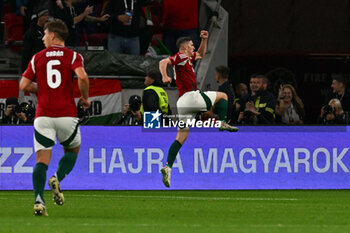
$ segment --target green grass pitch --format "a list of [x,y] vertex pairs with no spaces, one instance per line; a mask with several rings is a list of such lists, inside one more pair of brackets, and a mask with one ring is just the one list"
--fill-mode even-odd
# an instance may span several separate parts
[[33,193],[28,191],[0,191],[0,233],[18,233],[22,232],[31,233],[42,233],[114,232],[126,233],[131,232],[225,232],[250,233],[261,232],[272,233],[276,232],[287,233],[337,233],[350,232],[350,190],[314,190],[310,191],[294,190],[244,191],[173,191],[64,191],[66,202],[63,206],[55,206],[51,199],[51,193],[45,191],[45,195],[49,217],[37,217],[33,215]]

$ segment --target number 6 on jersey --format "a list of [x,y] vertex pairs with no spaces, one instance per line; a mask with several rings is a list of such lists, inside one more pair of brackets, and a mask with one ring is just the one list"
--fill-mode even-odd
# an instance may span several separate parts
[[[53,89],[54,89],[60,86],[61,82],[61,74],[59,71],[59,70],[53,68],[53,66],[58,65],[59,65],[62,63],[58,60],[49,60],[46,66],[47,70],[47,82],[49,87]],[[53,76],[55,76],[55,82],[53,77]]]

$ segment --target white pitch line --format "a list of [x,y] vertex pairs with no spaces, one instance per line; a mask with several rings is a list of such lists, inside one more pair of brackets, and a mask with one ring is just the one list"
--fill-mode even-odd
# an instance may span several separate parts
[[[129,229],[135,227],[159,227],[182,228],[215,228],[225,229],[240,228],[248,229],[251,228],[272,228],[270,227],[277,228],[308,228],[306,229],[313,228],[333,228],[331,229],[338,228],[349,227],[349,225],[319,225],[313,224],[309,225],[305,225],[295,224],[297,225],[289,224],[226,224],[222,225],[210,224],[179,224],[173,225],[158,223],[153,224],[141,223],[75,223],[74,226],[87,227],[128,227]],[[42,226],[61,226],[61,224],[52,222],[48,223],[44,223],[40,224]],[[23,223],[27,226],[37,225],[28,221],[27,223]]]
[[300,199],[292,198],[251,198],[229,197],[198,197],[176,196],[166,196],[142,195],[144,196],[136,195],[102,195],[90,194],[92,195],[84,194],[70,194],[70,196],[82,197],[86,197],[86,198],[90,197],[105,198],[132,198],[151,199],[172,200],[201,200],[199,201],[206,200],[223,201],[228,200],[257,201],[296,201]]
[[[297,201],[301,199],[293,198],[255,198],[233,197],[201,197],[179,196],[170,196],[148,195],[109,195],[87,194],[67,194],[67,196],[78,197],[91,198],[89,197],[100,198],[112,198],[116,199],[127,198],[151,199],[168,200],[191,200],[208,201],[212,200],[215,201],[224,201],[228,200],[239,201]],[[28,194],[13,193],[11,196],[28,196]],[[3,198],[1,196],[0,199],[6,199],[8,198]],[[3,195],[0,191],[0,196]],[[4,195],[9,195],[7,194],[3,194]]]

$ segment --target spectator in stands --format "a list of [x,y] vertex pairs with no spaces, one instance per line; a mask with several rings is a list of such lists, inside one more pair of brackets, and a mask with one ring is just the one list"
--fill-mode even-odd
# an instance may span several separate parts
[[146,7],[142,7],[142,12],[140,18],[140,23],[139,32],[141,36],[140,37],[140,53],[141,55],[145,55],[151,43],[154,31],[154,24],[152,20],[152,16],[151,12],[147,6]]
[[303,103],[297,94],[294,87],[293,86],[289,84],[284,84],[280,89],[277,102],[276,109],[276,113],[277,117],[281,123],[289,125],[298,125],[303,124],[303,119],[305,115],[304,105]]
[[348,113],[350,112],[350,93],[347,89],[346,91],[346,83],[344,78],[343,75],[334,75],[332,78],[332,82],[331,86],[332,90],[332,93],[329,94],[327,98],[326,103],[328,103],[331,99],[335,98],[340,100],[343,110]]
[[238,122],[242,122],[244,124],[275,124],[275,113],[276,99],[273,94],[268,91],[264,88],[264,81],[265,75],[253,75],[250,79],[250,85],[251,93],[244,97],[240,101],[240,107],[241,105],[240,113],[238,118]]
[[[103,10],[104,10],[102,1],[90,0],[82,0],[78,1],[74,1],[75,12],[79,15],[85,10],[87,6],[93,6],[93,12],[89,15],[85,17],[82,21],[76,24],[77,30],[79,37],[79,45],[106,45],[107,41],[107,32],[104,28],[107,26],[105,23],[109,16],[108,14],[103,14]],[[104,30],[104,34],[103,31]]]
[[127,126],[133,126],[142,125],[142,118],[140,110],[141,104],[141,97],[137,95],[134,95],[129,98],[129,104],[124,104],[123,109],[122,116],[115,121],[114,124],[118,125]]
[[[229,74],[230,70],[229,67],[225,66],[217,66],[216,68],[216,72],[215,79],[216,81],[219,85],[218,91],[226,94],[228,98],[227,103],[227,118],[226,116],[227,122],[231,125],[237,123],[237,118],[238,114],[236,114],[235,106],[234,102],[235,98],[235,95],[232,87],[229,81]],[[209,111],[205,112],[201,114],[201,120],[205,120],[209,118],[213,118],[218,119],[218,112],[215,106],[213,106],[213,109]]]
[[108,22],[109,24],[108,46],[108,50],[112,52],[128,54],[140,55],[140,47],[139,28],[140,20],[141,8],[151,2],[151,0],[110,0],[106,7],[105,12],[111,16]]
[[24,37],[22,53],[22,60],[21,69],[23,73],[26,69],[28,64],[33,55],[38,52],[45,48],[45,46],[42,40],[44,33],[43,27],[48,20],[49,18],[49,10],[47,9],[40,9],[36,14],[37,20],[37,24],[32,25],[25,34]]
[[58,18],[65,22],[67,26],[69,31],[69,35],[65,42],[65,46],[76,47],[78,44],[78,38],[77,34],[76,27],[75,25],[81,21],[88,15],[92,13],[92,7],[87,7],[82,14],[78,15],[77,15],[73,6],[72,0],[57,0],[53,6],[52,13],[52,14],[54,18]]
[[177,53],[178,51],[176,44],[177,39],[181,37],[191,37],[195,47],[197,48],[199,39],[198,36],[198,11],[199,7],[198,4],[198,0],[190,0],[192,1],[184,0],[163,0],[163,13],[162,17],[163,37],[163,42],[172,53],[173,54]]
[[247,95],[248,93],[248,88],[246,84],[244,83],[239,83],[235,86],[235,90],[236,98],[240,99],[241,98]]
[[158,110],[164,114],[167,115],[171,112],[168,99],[168,95],[162,87],[162,77],[159,71],[157,70],[150,70],[147,74],[146,78],[144,83],[146,87],[143,92],[141,109],[141,113],[142,115],[144,111],[149,111],[154,112]]
[[[227,112],[227,122],[232,125],[237,122],[234,118],[235,113],[235,109],[234,105],[235,95],[231,85],[230,86],[229,77],[230,68],[226,66],[217,66],[216,69],[216,75],[215,79],[219,85],[218,92],[223,92],[227,95],[228,99],[227,101],[228,105]],[[216,109],[214,109],[214,113],[217,113]]]
[[235,87],[235,96],[234,103],[235,107],[234,112],[234,118],[237,123],[237,121],[240,111],[241,108],[240,103],[241,99],[245,96],[248,95],[248,88],[246,84],[244,83],[238,83]]
[[33,123],[35,112],[35,110],[27,103],[25,103],[19,104],[18,99],[14,97],[10,97],[6,99],[6,108],[5,113],[2,120],[2,124],[9,124],[16,125],[25,124],[29,124]]
[[318,119],[318,123],[321,124],[349,124],[349,115],[343,111],[343,109],[341,103],[339,99],[334,98],[329,101],[329,103],[321,108],[321,113]]
[[38,9],[49,8],[49,2],[46,0],[16,0],[17,11],[17,15],[19,15],[23,17],[23,33],[24,33],[29,29],[32,24],[36,24],[36,12]]
[[74,4],[81,1],[82,0],[56,0],[56,4],[53,4],[53,11],[52,15],[56,18],[63,20],[66,24],[69,30],[69,36],[66,41],[66,46],[76,47],[78,44],[78,37],[76,28],[76,24],[80,22],[85,19],[88,21],[98,21],[102,22],[106,21],[109,17],[108,13],[100,17],[89,16],[93,11],[93,7],[91,6],[87,6],[84,11],[80,14],[76,14],[74,6]]
[[263,90],[269,90],[270,92],[270,84],[269,80],[265,75],[262,80],[263,82]]

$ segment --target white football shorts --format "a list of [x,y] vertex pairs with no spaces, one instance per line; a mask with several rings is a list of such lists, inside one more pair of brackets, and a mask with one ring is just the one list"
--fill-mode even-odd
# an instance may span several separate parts
[[197,113],[200,112],[204,112],[210,110],[211,106],[215,105],[216,96],[216,92],[214,91],[209,91],[201,93],[198,89],[197,91],[193,91],[187,92],[180,97],[177,102],[177,108],[180,122],[181,121],[185,121],[189,120],[194,119]]
[[80,128],[78,122],[78,118],[72,117],[59,117],[55,118],[49,117],[39,117],[34,120],[34,146],[35,152],[42,150],[50,150],[56,143],[56,137],[60,144],[65,148],[69,149],[77,147],[81,144],[81,139]]

